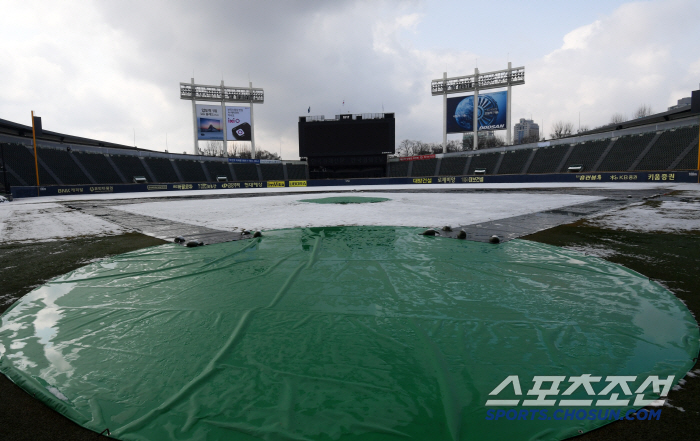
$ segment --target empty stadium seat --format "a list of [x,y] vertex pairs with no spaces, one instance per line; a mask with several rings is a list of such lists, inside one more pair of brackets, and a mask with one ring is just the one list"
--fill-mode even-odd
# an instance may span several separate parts
[[402,161],[398,162],[390,162],[390,177],[407,177],[408,173],[408,170],[410,162],[408,161]]
[[166,158],[150,157],[145,157],[144,159],[155,176],[157,182],[180,182],[174,169],[171,160]]
[[[207,180],[206,176],[202,167],[202,163],[200,161],[192,160],[177,160],[175,164],[180,172],[184,181],[187,182],[206,182]],[[211,178],[215,180],[215,177]]]
[[656,133],[646,133],[639,135],[630,135],[619,137],[614,143],[610,151],[601,164],[597,171],[606,171],[613,172],[628,171],[633,163],[654,137]]
[[528,159],[532,152],[532,149],[507,151],[504,155],[503,159],[499,168],[497,174],[501,175],[512,174],[520,174]]
[[468,157],[464,156],[460,156],[456,157],[443,157],[441,163],[439,173],[440,176],[453,176],[462,175],[467,161]]
[[667,170],[670,166],[698,135],[698,126],[686,127],[664,131],[651,148],[634,169],[638,171],[655,170]]
[[470,164],[468,174],[475,174],[476,170],[485,170],[483,174],[490,175],[494,173],[495,167],[502,153],[498,152],[496,153],[486,153],[478,154],[473,156]]
[[279,181],[284,180],[284,172],[282,164],[260,164],[260,166],[264,181],[269,181],[274,180]]
[[594,166],[610,143],[610,138],[607,139],[591,141],[580,143],[575,145],[561,172],[566,172],[570,166],[582,166],[582,171],[586,172],[591,171],[595,171]]
[[304,164],[286,164],[287,172],[289,180],[306,180],[306,174],[307,166]]
[[527,172],[529,174],[534,174],[555,173],[564,156],[570,147],[570,144],[564,144],[551,147],[544,147],[538,148]]
[[134,176],[143,176],[150,179],[148,174],[141,161],[138,156],[126,155],[112,155],[110,158],[119,169],[122,174],[128,182],[132,182]]
[[238,181],[259,181],[256,164],[244,163],[237,163],[232,165]]
[[413,166],[411,174],[412,177],[434,176],[437,163],[437,159],[433,158],[434,159],[419,160],[413,161]]
[[212,180],[216,180],[216,176],[226,176],[229,181],[233,180],[229,167],[229,165],[227,162],[215,161],[205,161],[204,164],[206,167]]
[[104,154],[87,152],[81,152],[74,149],[72,153],[88,171],[98,184],[116,184],[123,183],[121,179],[107,159]]

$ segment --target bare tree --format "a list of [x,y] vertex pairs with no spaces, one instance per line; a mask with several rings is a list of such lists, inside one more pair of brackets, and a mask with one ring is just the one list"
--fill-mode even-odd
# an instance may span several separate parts
[[[268,151],[261,148],[256,148],[255,157],[254,159],[263,159],[280,160],[281,158],[277,153],[273,153]],[[235,157],[243,159],[252,159],[251,149],[246,147],[240,147],[235,150]]]
[[578,134],[586,132],[590,130],[590,129],[587,125],[583,125],[579,127],[576,133]]
[[200,149],[200,154],[204,156],[223,156],[223,141],[212,141],[210,140],[205,143],[204,147]]
[[610,123],[613,124],[619,124],[627,121],[627,117],[624,114],[620,113],[615,113],[611,118]]
[[574,128],[572,122],[565,122],[560,120],[555,122],[552,126],[552,131],[550,134],[550,139],[557,139],[572,135]]
[[644,117],[649,116],[652,114],[652,110],[650,106],[646,104],[643,104],[639,106],[634,115],[635,119]]

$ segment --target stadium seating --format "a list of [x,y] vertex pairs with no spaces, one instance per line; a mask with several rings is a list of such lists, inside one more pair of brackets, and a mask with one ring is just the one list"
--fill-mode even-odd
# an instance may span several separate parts
[[499,158],[500,158],[501,154],[500,152],[496,153],[485,153],[479,154],[472,156],[472,160],[469,166],[468,174],[475,174],[475,170],[485,169],[485,174],[489,175],[494,174],[494,170]]
[[564,156],[570,147],[570,144],[564,144],[551,147],[543,147],[538,149],[529,168],[526,172],[529,174],[555,173]]
[[279,181],[284,180],[284,172],[282,164],[260,164],[260,166],[263,178],[264,181],[268,181],[275,180]]
[[[189,160],[176,160],[175,164],[180,172],[184,181],[187,182],[208,182],[202,166],[201,162],[197,161]],[[212,180],[216,180],[216,176],[212,176]]]
[[[3,143],[4,157],[8,167],[18,174],[21,179],[24,180],[27,185],[36,185],[36,176],[34,164],[34,159],[33,155],[28,148],[20,144],[15,144]],[[8,181],[10,185],[22,185],[12,174],[8,173],[7,174]]]
[[119,176],[103,154],[97,153],[83,152],[75,151],[75,149],[72,153],[88,171],[95,181],[100,184],[118,184],[123,183]]
[[596,171],[610,171],[612,172],[627,171],[653,138],[656,134],[652,132],[639,135],[629,135],[618,138],[613,145],[610,151]]
[[161,182],[165,183],[170,182],[181,182],[174,169],[171,160],[166,158],[148,157],[144,157],[145,160],[148,166],[155,176],[156,182]]
[[455,176],[462,175],[468,158],[465,156],[458,157],[444,157],[441,162],[439,173],[439,175],[444,176]]
[[409,165],[409,161],[402,161],[398,162],[390,162],[390,177],[407,177]]
[[413,161],[413,166],[411,174],[412,177],[417,177],[434,176],[436,168],[437,163],[437,159],[432,158],[434,159],[430,159]]
[[678,157],[698,135],[698,126],[686,127],[664,131],[651,148],[634,169],[638,171],[657,170],[666,170]]
[[306,180],[306,165],[302,164],[286,164],[289,181],[290,180]]
[[603,139],[576,144],[573,149],[564,166],[560,172],[567,172],[568,167],[580,165],[582,167],[581,171],[586,172],[597,171],[593,168],[605,150],[610,144],[610,139]]
[[698,148],[693,148],[690,152],[686,154],[674,168],[674,170],[698,170]]
[[[91,182],[71,157],[66,149],[59,149],[47,148],[39,146],[37,153],[39,157],[51,170],[64,185],[71,185],[90,184]],[[42,183],[46,182],[42,177],[41,179]]]
[[204,165],[206,166],[210,176],[212,180],[216,180],[218,176],[226,176],[229,181],[233,180],[229,167],[228,163],[217,161],[204,161]]
[[138,156],[122,155],[112,155],[111,159],[119,169],[127,181],[127,182],[131,183],[135,175],[136,176],[141,176],[146,177],[147,180],[151,180],[141,161]]
[[532,152],[531,148],[526,150],[517,150],[506,152],[503,157],[501,164],[497,172],[498,175],[515,174],[520,174],[528,159]]
[[256,164],[235,163],[233,166],[238,181],[259,181]]

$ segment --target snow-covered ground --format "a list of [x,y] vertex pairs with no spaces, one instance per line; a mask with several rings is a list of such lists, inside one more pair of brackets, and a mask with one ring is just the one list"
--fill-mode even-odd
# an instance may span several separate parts
[[82,236],[95,236],[120,234],[125,231],[119,226],[94,216],[71,210],[57,203],[41,202],[41,199],[36,199],[35,203],[17,204],[13,202],[0,204],[0,243],[54,240]]
[[[432,227],[464,225],[494,220],[591,201],[598,197],[567,194],[565,188],[612,189],[624,190],[643,189],[666,189],[683,192],[692,202],[662,202],[658,207],[642,204],[600,215],[590,220],[591,224],[606,228],[642,231],[700,231],[700,184],[638,183],[537,183],[539,184],[414,185],[249,189],[65,196],[20,199],[0,205],[0,243],[51,240],[80,236],[122,234],[123,228],[97,217],[67,208],[57,203],[84,200],[134,200],[134,204],[114,205],[115,209],[224,230],[289,228],[299,226],[346,225],[387,225]],[[371,204],[321,205],[299,202],[304,199],[338,196],[338,191],[352,191],[354,196],[388,197],[390,201]],[[421,190],[434,190],[438,188],[502,189],[507,192],[471,193],[414,193]],[[182,199],[177,197],[228,194],[268,194],[263,197],[200,199]],[[521,191],[507,193],[509,189],[524,189],[555,188],[563,189],[557,194],[529,193]],[[158,202],[138,202],[144,198],[164,198]],[[277,195],[276,193],[300,193],[308,194]],[[396,190],[410,190],[414,192],[396,192]]]
[[687,202],[673,201],[665,201],[658,203],[646,203],[632,206],[610,213],[605,213],[587,220],[587,224],[607,229],[646,232],[660,232],[679,233],[691,231],[700,232],[700,201]]
[[221,230],[249,229],[256,230],[343,225],[371,225],[433,227],[466,225],[494,220],[582,203],[600,199],[601,197],[561,194],[485,193],[353,193],[353,195],[386,198],[391,200],[377,203],[347,204],[319,204],[304,202],[300,200],[324,198],[325,194],[280,195],[254,198],[206,199],[192,199],[113,206],[112,208]]

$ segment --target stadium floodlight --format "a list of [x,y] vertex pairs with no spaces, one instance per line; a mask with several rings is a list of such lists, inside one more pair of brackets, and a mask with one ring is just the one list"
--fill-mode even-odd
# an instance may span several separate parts
[[[195,155],[199,155],[198,138],[198,131],[196,101],[220,102],[222,109],[222,116],[226,116],[225,103],[250,103],[251,149],[252,158],[255,158],[255,149],[253,115],[253,104],[256,103],[260,104],[264,103],[264,90],[261,88],[252,88],[252,82],[249,82],[249,87],[225,87],[223,79],[220,86],[206,85],[195,84],[193,77],[190,83],[180,83],[180,97],[184,100],[189,100],[192,102],[193,114],[194,151]],[[224,128],[223,135],[224,148],[226,148],[228,139],[226,130]]]
[[[484,73],[480,73],[476,67],[474,74],[470,75],[448,78],[446,71],[441,79],[435,79],[431,81],[431,91],[433,96],[443,95],[443,153],[446,153],[447,145],[447,95],[452,94],[474,92],[474,103],[478,102],[479,90],[502,88],[507,87],[507,109],[506,114],[507,144],[511,144],[511,86],[525,84],[525,67],[512,68],[510,61],[507,69]],[[477,131],[478,125],[478,112],[473,112],[473,148],[475,151],[478,147]]]

